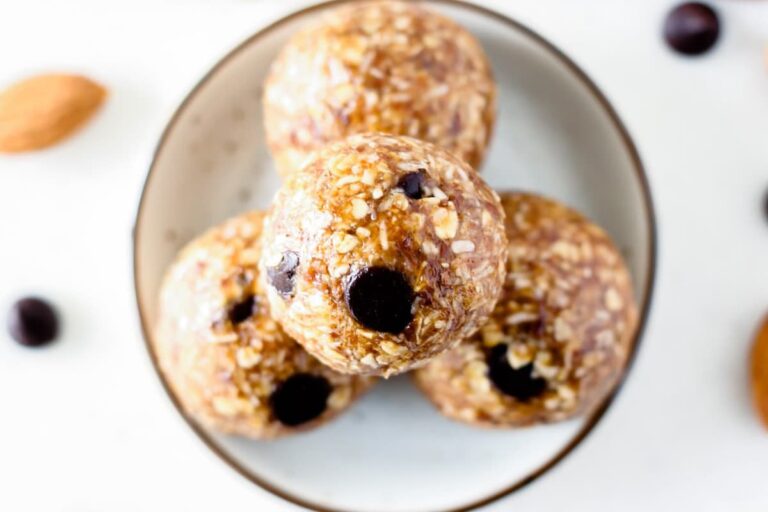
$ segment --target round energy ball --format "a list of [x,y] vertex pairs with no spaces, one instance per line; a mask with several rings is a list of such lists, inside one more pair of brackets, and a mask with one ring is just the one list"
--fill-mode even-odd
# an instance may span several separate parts
[[252,212],[230,220],[202,235],[183,249],[167,273],[161,290],[159,322],[153,342],[159,366],[186,413],[202,424],[217,431],[264,439],[291,433],[323,424],[345,408],[372,383],[368,378],[340,374],[322,365],[286,334],[270,316],[268,303],[260,287],[257,265],[264,213]]
[[437,144],[463,159],[476,169],[482,162],[494,125],[496,89],[489,62],[480,44],[469,32],[448,18],[409,2],[381,1],[377,2],[357,2],[331,10],[321,23],[309,27],[294,35],[273,63],[265,85],[263,101],[267,139],[280,172],[284,175],[299,169],[309,153],[328,143],[356,133],[377,132],[411,136]]
[[363,133],[333,144],[320,151],[302,170],[291,175],[275,198],[275,207],[265,227],[261,273],[268,279],[267,294],[274,315],[288,333],[325,364],[341,372],[389,376],[415,367],[474,332],[485,320],[498,299],[503,282],[506,251],[502,210],[497,196],[466,163],[434,145],[412,138]]
[[490,319],[478,333],[452,350],[440,356],[415,373],[416,382],[440,411],[450,418],[487,426],[513,427],[560,421],[588,411],[606,396],[620,377],[631,349],[638,319],[629,273],[619,253],[605,232],[576,212],[554,201],[531,194],[509,193],[502,195],[509,249],[506,281],[502,295]]

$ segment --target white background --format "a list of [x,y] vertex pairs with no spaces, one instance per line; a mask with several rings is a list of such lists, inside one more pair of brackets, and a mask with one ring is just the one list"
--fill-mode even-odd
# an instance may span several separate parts
[[[92,512],[121,511],[296,510],[246,482],[209,452],[179,418],[157,380],[141,340],[132,290],[131,229],[139,193],[154,145],[167,119],[188,90],[220,56],[256,29],[305,2],[241,0],[66,0],[0,0],[0,87],[32,73],[58,70],[82,72],[109,86],[111,96],[105,108],[84,132],[61,146],[38,154],[0,157],[0,313],[18,296],[37,292],[55,301],[65,322],[62,339],[44,350],[24,350],[0,331],[0,511]],[[585,69],[611,99],[636,140],[650,174],[660,226],[660,264],[652,315],[636,365],[619,399],[586,442],[544,479],[489,510],[632,510],[768,511],[768,432],[760,427],[750,407],[746,370],[748,347],[759,318],[768,310],[768,224],[760,205],[768,186],[768,72],[762,58],[768,39],[768,1],[728,0],[717,2],[725,27],[717,50],[702,59],[685,59],[669,53],[660,40],[662,18],[671,3],[665,0],[618,2],[614,0],[502,0],[486,3],[523,21],[561,47]]]

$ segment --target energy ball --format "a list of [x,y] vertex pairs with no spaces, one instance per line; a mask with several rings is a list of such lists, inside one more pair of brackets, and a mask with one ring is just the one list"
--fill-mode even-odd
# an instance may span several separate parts
[[629,273],[619,253],[605,232],[578,213],[554,201],[531,194],[509,193],[502,195],[509,249],[506,281],[502,295],[490,319],[478,333],[451,351],[440,356],[415,373],[416,382],[442,413],[451,418],[485,426],[516,427],[564,420],[588,411],[606,396],[620,377],[631,349],[637,321],[637,314]]
[[183,249],[165,277],[160,296],[160,318],[153,343],[161,370],[187,414],[202,424],[217,431],[263,439],[272,438],[323,424],[345,408],[372,383],[365,377],[343,375],[326,368],[289,337],[270,316],[268,303],[261,288],[257,265],[264,213],[252,212],[230,220],[210,230]]
[[310,152],[348,135],[367,132],[382,132],[397,135],[408,135],[437,144],[463,159],[476,169],[481,165],[490,137],[495,118],[496,90],[489,62],[479,42],[466,30],[448,18],[409,2],[358,2],[331,10],[322,22],[300,31],[287,44],[273,63],[265,85],[263,100],[267,140],[281,174],[286,175],[300,168]]
[[304,169],[290,176],[275,198],[275,207],[265,227],[261,274],[267,278],[267,295],[274,315],[288,333],[325,364],[341,372],[388,376],[416,367],[474,332],[491,313],[503,286],[506,249],[502,210],[497,196],[465,162],[434,145],[409,137],[362,133],[320,150]]

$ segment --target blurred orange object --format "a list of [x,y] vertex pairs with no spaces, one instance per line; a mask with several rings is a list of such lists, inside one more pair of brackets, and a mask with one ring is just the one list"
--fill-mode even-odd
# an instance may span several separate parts
[[751,354],[750,368],[753,397],[755,407],[766,428],[768,428],[768,315],[766,315],[763,320],[756,334]]
[[100,107],[106,96],[106,89],[86,77],[66,74],[47,74],[32,77],[17,83],[0,93],[0,152],[8,153],[38,150],[55,144],[68,137],[84,125]]

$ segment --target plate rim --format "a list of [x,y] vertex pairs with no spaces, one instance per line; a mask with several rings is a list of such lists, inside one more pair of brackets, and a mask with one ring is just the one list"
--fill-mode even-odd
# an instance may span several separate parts
[[[431,512],[469,512],[503,499],[526,487],[553,469],[577,448],[595,428],[620,392],[634,364],[647,325],[656,282],[658,247],[658,229],[652,193],[645,167],[631,135],[607,97],[587,73],[559,48],[530,27],[510,16],[466,0],[408,0],[415,3],[447,5],[466,9],[495,20],[529,38],[556,59],[581,83],[607,116],[610,123],[617,133],[630,159],[640,189],[648,238],[646,274],[639,312],[638,323],[631,350],[621,376],[613,389],[591,413],[577,433],[547,461],[507,486],[487,496],[448,508],[432,509]],[[227,453],[204,428],[185,412],[160,369],[157,355],[151,342],[152,328],[149,324],[139,282],[139,259],[140,233],[143,209],[160,154],[182,115],[206,83],[243,50],[269,33],[298,18],[333,6],[351,3],[357,0],[327,0],[308,5],[278,18],[259,29],[226,53],[199,79],[176,108],[165,126],[152,155],[148,171],[143,183],[132,231],[133,286],[143,341],[154,370],[172,404],[200,441],[226,464],[249,481],[269,493],[295,505],[319,512],[356,512],[353,510],[324,506],[285,490],[249,470]]]

